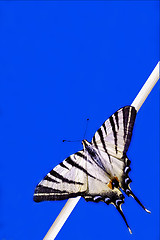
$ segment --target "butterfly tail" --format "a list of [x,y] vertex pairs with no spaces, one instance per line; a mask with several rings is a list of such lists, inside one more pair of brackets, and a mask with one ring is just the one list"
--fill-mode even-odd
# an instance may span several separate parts
[[[124,215],[122,210],[121,206],[124,202],[124,197],[122,193],[120,197],[120,198],[115,200],[114,202],[113,200],[113,204],[116,208],[122,217],[125,222],[126,225],[131,235],[132,233],[132,232],[130,228]],[[108,204],[107,201],[106,203]]]
[[116,208],[121,215],[126,224],[127,227],[130,233],[131,235],[132,233],[132,232],[129,226],[125,217],[121,208],[121,206],[116,206]]
[[144,206],[140,201],[131,190],[128,189],[127,193],[128,197],[129,195],[133,197],[137,202],[146,212],[151,213],[151,211],[150,211],[144,207]]

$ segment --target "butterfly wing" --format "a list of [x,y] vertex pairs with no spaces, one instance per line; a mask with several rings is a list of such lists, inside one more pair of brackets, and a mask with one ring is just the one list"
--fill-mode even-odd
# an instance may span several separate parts
[[108,119],[106,120],[98,130],[93,137],[92,142],[92,144],[100,150],[107,152],[108,154],[117,158],[120,159],[125,155],[127,151],[130,144],[134,124],[136,116],[136,109],[131,106],[127,106],[120,109],[116,112]]
[[[109,181],[103,171],[94,164],[90,158],[90,156],[83,151],[79,151],[66,159],[47,174],[45,178],[38,184],[35,190],[34,196],[34,200],[38,202],[46,200],[59,200],[77,196],[86,194],[87,191],[89,196],[94,196],[98,194],[104,195],[102,194],[109,191],[113,196],[113,192],[116,191],[116,195],[120,196],[121,194],[119,190],[110,191],[107,186],[107,181]],[[124,154],[127,150],[130,142],[136,111],[133,107],[128,106],[119,110],[108,119],[95,134],[91,143],[96,146],[101,154],[102,155],[103,151],[108,156],[112,155],[114,157],[121,159]],[[122,166],[117,170],[116,175],[118,174],[119,169],[122,170]],[[112,167],[116,170],[115,166]],[[94,188],[94,192],[92,191]]]
[[120,187],[127,193],[129,190],[129,184],[131,181],[128,175],[130,168],[130,162],[127,157],[126,153],[130,144],[134,124],[136,116],[136,111],[134,107],[130,106],[127,106],[120,109],[116,112],[108,119],[106,120],[94,135],[91,143],[98,149],[100,155],[102,160],[103,158],[105,168],[111,168],[112,174],[118,178]]
[[121,191],[117,188],[112,189],[108,186],[111,180],[110,176],[104,166],[101,157],[99,157],[99,153],[98,155],[93,147],[92,152],[93,153],[94,151],[94,154],[89,155],[86,149],[84,151],[86,152],[87,160],[87,171],[88,173],[87,178],[88,176],[87,183],[87,190],[84,195],[83,197],[84,197],[86,201],[93,201],[97,202],[102,201],[106,202],[108,204],[112,203],[115,204],[116,200],[124,198]]
[[88,183],[87,190],[82,197],[84,197],[86,201],[90,201],[97,202],[102,201],[106,203],[107,205],[109,204],[113,204],[119,212],[123,218],[131,234],[131,229],[130,229],[122,210],[121,206],[124,202],[124,197],[120,189],[115,187],[113,189],[110,185],[111,181],[111,176],[107,168],[105,168],[103,159],[101,155],[99,155],[97,149],[96,149],[92,146],[88,145],[84,150],[86,152],[85,154],[87,157],[87,168],[88,174],[87,185]]
[[130,170],[130,161],[127,157],[126,154],[131,141],[132,133],[137,112],[135,108],[131,106],[127,106],[120,109],[116,112],[108,119],[105,121],[95,134],[92,139],[92,144],[97,148],[102,160],[103,160],[105,168],[110,168],[114,176],[118,178],[120,188],[122,188],[127,195],[131,195],[141,206],[145,211],[149,212],[142,204],[139,200],[133,193],[129,185],[131,181],[128,174]]
[[83,195],[85,191],[86,193],[87,187],[87,172],[86,168],[87,160],[83,150],[78,152],[74,154],[73,154],[58,165],[48,173],[45,177],[37,186],[35,190],[34,197],[34,201],[38,202],[46,200],[61,200],[66,199],[80,195]]

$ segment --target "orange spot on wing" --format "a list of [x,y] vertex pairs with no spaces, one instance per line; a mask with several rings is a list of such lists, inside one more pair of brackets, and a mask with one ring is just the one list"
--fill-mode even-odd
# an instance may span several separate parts
[[112,180],[116,179],[119,183],[119,181],[118,177],[115,177],[111,180],[110,181],[108,184],[108,187],[113,190],[112,181]]
[[119,183],[119,181],[118,177],[115,177],[115,178]]
[[113,189],[112,186],[112,180],[108,183],[108,187],[111,189]]

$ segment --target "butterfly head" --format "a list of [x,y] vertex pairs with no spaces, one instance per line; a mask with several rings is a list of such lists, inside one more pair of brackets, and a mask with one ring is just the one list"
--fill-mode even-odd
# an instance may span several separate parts
[[85,150],[86,147],[91,145],[92,144],[87,141],[87,140],[83,139],[85,140],[82,140],[82,144]]

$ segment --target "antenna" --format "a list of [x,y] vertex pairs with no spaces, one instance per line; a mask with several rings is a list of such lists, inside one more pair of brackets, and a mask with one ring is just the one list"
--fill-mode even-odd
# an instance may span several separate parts
[[[62,142],[82,142],[82,140],[64,140],[66,139],[62,140]],[[84,139],[87,131],[89,118],[87,118],[87,121],[85,130],[83,139]]]
[[80,141],[81,143],[81,140],[62,140],[62,142],[79,142]]
[[87,131],[89,118],[87,118],[87,121],[85,130],[83,139],[84,139]]

